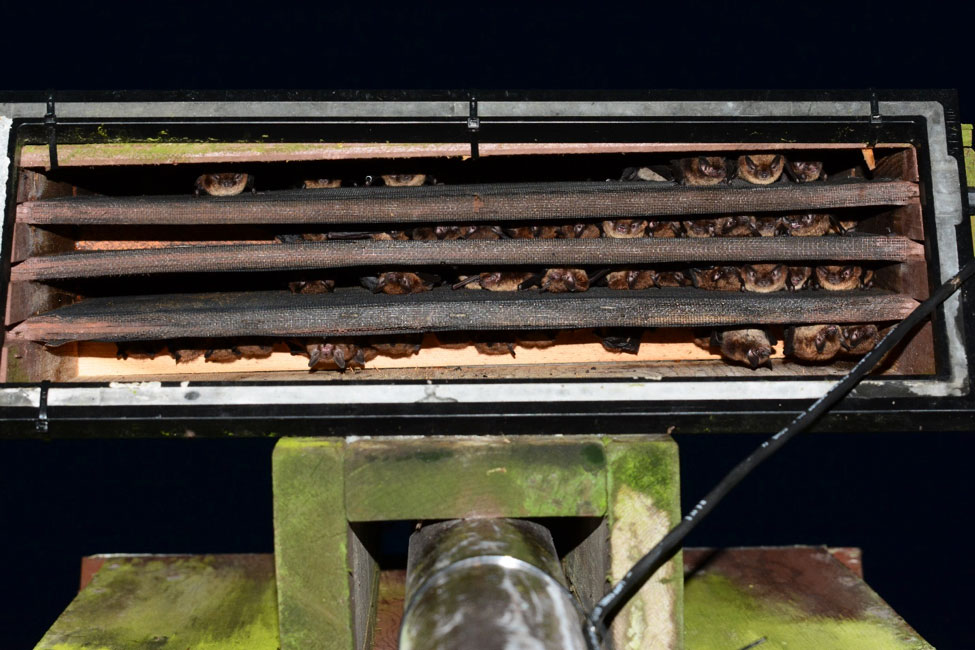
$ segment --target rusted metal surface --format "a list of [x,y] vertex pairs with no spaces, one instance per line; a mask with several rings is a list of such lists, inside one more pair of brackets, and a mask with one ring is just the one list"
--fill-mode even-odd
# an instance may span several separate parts
[[152,197],[75,197],[27,202],[17,206],[17,222],[36,224],[308,224],[341,224],[475,222],[621,217],[674,216],[801,210],[806,211],[869,206],[896,206],[909,204],[919,196],[918,184],[905,181],[854,182],[694,187],[677,186],[670,183],[616,183],[596,182],[528,183],[401,187],[361,187],[255,193],[229,197],[158,196]]

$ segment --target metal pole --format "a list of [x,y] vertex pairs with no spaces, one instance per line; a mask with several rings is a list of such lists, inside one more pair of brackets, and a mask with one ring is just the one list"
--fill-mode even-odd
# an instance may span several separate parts
[[544,526],[525,521],[508,519],[473,519],[448,521],[424,527],[413,534],[410,541],[404,617],[400,632],[399,650],[498,649],[585,650],[586,644],[582,632],[582,614],[578,603],[568,590],[550,533]]

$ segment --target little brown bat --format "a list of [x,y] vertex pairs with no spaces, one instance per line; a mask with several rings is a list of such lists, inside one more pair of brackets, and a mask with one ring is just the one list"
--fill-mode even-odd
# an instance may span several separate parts
[[641,290],[656,287],[656,273],[651,270],[624,269],[623,270],[611,272],[607,274],[607,285],[610,289],[619,290]]
[[730,330],[714,331],[712,335],[712,345],[720,350],[721,355],[726,359],[746,364],[754,370],[760,367],[772,368],[771,357],[775,341],[766,331],[759,329],[734,329]]
[[716,233],[720,236],[733,237],[739,237],[760,236],[757,224],[757,220],[754,216],[744,215],[737,215],[724,218],[719,222],[720,230]]
[[629,167],[623,170],[621,177],[621,181],[637,181],[660,182],[665,182],[669,180],[649,167]]
[[558,230],[558,237],[568,239],[580,239],[599,238],[603,235],[600,227],[594,223],[590,223],[580,222],[582,223],[570,224],[561,226]]
[[291,292],[301,294],[321,294],[333,292],[335,284],[333,280],[317,279],[315,280],[298,280],[290,282],[288,285]]
[[521,284],[531,279],[534,274],[527,272],[508,271],[510,272],[486,272],[464,278],[459,282],[453,285],[454,289],[465,287],[471,289],[484,289],[492,291],[517,291]]
[[823,172],[823,163],[818,161],[788,161],[786,165],[786,170],[788,174],[795,182],[800,183],[810,182],[818,180],[825,180],[826,176]]
[[530,226],[519,226],[515,227],[504,228],[505,233],[512,239],[531,239],[535,238],[536,231],[536,227]]
[[764,293],[768,293],[786,289],[788,280],[788,267],[783,264],[749,264],[741,267],[741,277],[745,291]]
[[273,346],[268,344],[248,343],[250,344],[240,344],[236,346],[236,348],[242,358],[249,359],[258,359],[270,357],[273,352]]
[[837,325],[811,325],[807,326],[796,326],[787,328],[785,334],[784,351],[786,355],[791,356],[803,361],[818,362],[828,361],[834,358],[841,348],[840,329]]
[[602,230],[605,236],[612,238],[636,238],[643,237],[648,224],[646,220],[618,219],[616,220],[607,220],[602,222]]
[[381,176],[386,186],[395,187],[403,187],[407,186],[412,187],[421,186],[425,184],[427,176],[423,174],[390,174]]
[[594,333],[606,351],[617,353],[623,353],[638,354],[642,340],[643,330],[639,328],[607,328],[594,329]]
[[234,346],[229,348],[215,348],[207,349],[204,354],[204,359],[209,362],[226,363],[235,361],[241,357],[241,353],[237,347]]
[[370,347],[374,349],[379,355],[394,358],[400,358],[412,356],[419,353],[422,346],[422,335],[419,334],[415,335],[404,335],[384,337],[377,342],[371,342]]
[[510,339],[505,339],[503,334],[499,333],[476,333],[472,339],[472,343],[478,353],[496,356],[509,354],[513,357],[516,357],[514,341]]
[[692,268],[690,271],[694,286],[701,289],[723,291],[742,291],[742,279],[737,268],[732,266],[717,266],[703,269]]
[[305,344],[307,354],[309,361],[308,368],[314,368],[320,365],[333,365],[343,371],[352,365],[363,366],[369,360],[375,357],[375,350],[367,347],[361,347],[353,343],[348,342],[312,340]]
[[683,224],[679,221],[671,221],[649,220],[648,227],[647,236],[659,238],[677,238],[684,234],[684,229]]
[[589,278],[587,272],[581,269],[561,268],[554,268],[552,269],[547,269],[542,277],[540,286],[541,290],[553,293],[572,292],[583,292],[589,289]]
[[859,355],[865,354],[870,351],[876,346],[880,339],[880,334],[878,328],[873,324],[863,324],[859,325],[849,325],[841,328],[841,344],[845,351],[850,354]]
[[[503,237],[507,237],[500,227],[496,226],[470,226],[463,238],[470,240],[497,240]],[[548,238],[554,238],[554,234]]]
[[774,154],[763,154],[761,155],[744,155],[739,157],[737,161],[737,177],[753,184],[767,185],[776,182],[782,175],[785,164],[785,159],[782,155]]
[[365,277],[361,279],[363,285],[375,294],[380,292],[390,295],[406,295],[428,291],[433,288],[433,283],[425,280],[415,273],[409,272],[395,271],[382,273],[377,277]]
[[169,346],[170,351],[176,363],[187,363],[204,355],[205,351],[201,348],[192,346],[185,343],[174,343]]
[[687,237],[694,238],[706,238],[715,236],[723,222],[716,219],[699,219],[695,220],[689,220],[684,222],[684,231]]
[[827,265],[815,267],[815,275],[818,285],[826,290],[833,291],[842,291],[856,289],[861,287],[863,272],[862,267],[854,265]]
[[445,240],[457,240],[465,238],[470,233],[473,226],[451,225],[441,225],[435,227],[434,231],[438,239]]
[[688,287],[694,284],[693,280],[688,273],[678,270],[676,271],[656,271],[656,285],[661,288],[674,287]]
[[123,360],[127,359],[148,360],[154,359],[162,350],[162,344],[153,342],[129,342],[125,343],[117,343],[117,358]]
[[813,269],[807,266],[798,266],[794,267],[789,267],[788,271],[787,288],[791,291],[796,291],[804,288],[812,275]]
[[766,237],[773,236],[779,233],[781,229],[781,220],[776,217],[764,216],[755,218],[755,232],[760,236]]
[[806,213],[800,214],[787,215],[781,218],[781,227],[785,234],[793,236],[820,236],[825,235],[830,232],[832,225],[830,215],[821,213]]
[[715,157],[698,156],[680,159],[673,163],[674,176],[682,185],[701,186],[710,186],[725,182],[728,178],[728,168],[724,157]]
[[550,330],[524,330],[515,332],[515,339],[517,344],[522,347],[530,349],[542,349],[551,347],[555,345],[558,331]]
[[410,236],[404,231],[392,231],[388,232],[383,232],[372,234],[371,239],[378,241],[391,241],[395,240],[400,241],[405,241],[410,239]]
[[341,179],[336,179],[320,178],[318,179],[309,179],[304,181],[303,186],[306,189],[315,189],[336,188],[340,187],[342,183]]
[[196,179],[194,195],[199,196],[201,191],[211,196],[232,196],[240,194],[246,189],[253,187],[253,176],[246,173],[225,172],[219,173],[203,174]]
[[426,241],[430,241],[439,239],[435,229],[431,227],[419,227],[413,229],[410,234],[411,240]]

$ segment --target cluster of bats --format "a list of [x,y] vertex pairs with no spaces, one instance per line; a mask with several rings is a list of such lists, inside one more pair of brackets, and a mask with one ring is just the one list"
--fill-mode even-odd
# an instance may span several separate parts
[[[648,268],[611,270],[605,269],[593,273],[577,268],[550,268],[540,272],[515,270],[483,272],[460,276],[450,287],[505,292],[534,289],[552,293],[583,292],[601,283],[613,290],[640,290],[658,288],[694,287],[707,290],[769,293],[784,290],[794,291],[819,288],[829,291],[844,291],[871,287],[874,272],[858,265],[789,266],[782,263],[734,265],[669,270]],[[441,276],[429,273],[405,271],[390,271],[360,278],[361,284],[374,293],[393,295],[408,295],[429,291],[444,283]],[[335,288],[335,281],[330,279],[302,279],[289,282],[289,288],[293,293],[312,294],[331,293]]]
[[[364,339],[332,338],[289,339],[284,342],[292,354],[306,357],[310,369],[335,369],[360,368],[378,356],[401,358],[418,354],[422,346],[422,333]],[[860,356],[872,350],[881,336],[875,324],[788,326],[785,331],[784,351],[787,356],[806,362],[827,362],[842,354]],[[273,342],[213,339],[164,342],[119,343],[117,355],[120,359],[152,359],[168,352],[178,365],[203,357],[208,362],[224,363],[242,359],[268,358],[274,350]],[[717,350],[725,359],[754,368],[770,367],[776,339],[768,330],[749,328],[724,328],[694,338],[700,347]],[[514,332],[441,332],[436,334],[438,346],[449,349],[459,349],[472,345],[481,354],[516,356],[516,346],[538,349],[555,345],[558,332],[550,330],[527,330]],[[607,351],[638,354],[645,329],[637,328],[600,328],[593,332]]]
[[[691,286],[709,290],[767,292],[812,288],[839,291],[872,286],[872,271],[857,265],[790,266],[780,262],[671,270],[643,268],[608,270],[591,273],[579,268],[550,268],[543,271],[491,271],[458,276],[452,288],[510,291],[533,289],[556,293],[585,291],[598,283],[619,291]],[[826,213],[810,212],[779,216],[734,215],[685,220],[621,219],[557,224],[510,226],[467,224],[437,225],[382,232],[334,232],[277,235],[280,242],[346,239],[403,240],[466,240],[679,237],[819,236],[851,232],[857,223]],[[626,168],[619,180],[670,183],[691,186],[716,186],[722,184],[768,185],[779,182],[807,183],[827,180],[822,161],[788,160],[782,154],[746,154],[730,160],[719,156],[697,156],[673,160],[668,165]],[[419,353],[422,335],[404,335],[373,341],[341,339],[311,339],[286,341],[291,353],[308,357],[310,368],[358,368],[377,356],[404,357]],[[872,324],[840,325],[825,324],[788,327],[785,331],[785,354],[801,361],[824,362],[842,354],[863,355],[879,341],[878,327]],[[119,357],[152,358],[167,348],[178,364],[202,357],[208,361],[219,362],[270,356],[273,346],[265,343],[187,342],[180,344],[120,344]],[[765,329],[720,329],[694,339],[698,345],[719,351],[724,358],[752,368],[770,367],[775,338]],[[437,333],[439,346],[458,349],[472,344],[482,354],[515,354],[515,347],[544,348],[555,344],[556,331],[528,331],[509,333]],[[375,293],[406,295],[427,291],[443,283],[439,276],[419,272],[389,271],[360,279],[363,285]],[[246,173],[214,173],[201,175],[196,182],[195,195],[232,196],[254,188],[254,176]],[[644,329],[604,328],[594,331],[606,350],[638,353]],[[408,188],[437,183],[435,179],[424,174],[391,174],[366,178],[363,184]],[[299,279],[288,284],[294,293],[329,293],[335,289],[335,281],[327,279]],[[340,188],[342,179],[306,179],[304,189]]]

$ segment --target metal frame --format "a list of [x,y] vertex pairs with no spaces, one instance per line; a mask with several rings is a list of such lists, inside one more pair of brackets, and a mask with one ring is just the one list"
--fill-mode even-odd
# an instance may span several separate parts
[[[471,95],[459,92],[407,93],[66,93],[57,96],[56,127],[59,143],[121,139],[146,140],[163,129],[175,140],[362,141],[514,142],[521,141],[768,141],[770,137],[811,141],[906,141],[916,145],[925,193],[923,207],[926,232],[936,233],[937,247],[926,241],[932,285],[954,273],[972,254],[956,97],[949,91],[698,93],[620,92],[616,93],[480,93],[476,104],[477,124],[470,126]],[[668,378],[661,380],[457,380],[433,382],[317,381],[283,382],[147,382],[100,384],[0,385],[0,424],[4,433],[37,435],[42,410],[53,436],[116,435],[324,435],[425,433],[449,426],[467,433],[535,433],[542,427],[558,432],[635,429],[686,431],[769,431],[795,414],[806,400],[822,396],[835,379],[702,379]],[[938,375],[926,377],[866,380],[819,425],[822,430],[970,429],[975,403],[969,387],[974,365],[964,343],[975,339],[970,290],[946,303],[935,319]],[[35,94],[0,96],[0,131],[0,145],[9,129],[3,175],[25,142],[47,144],[51,121],[44,122],[48,98]],[[6,179],[6,227],[0,226],[3,260],[9,260],[15,174]],[[10,267],[0,266],[3,302]],[[704,390],[708,400],[687,400]]]

